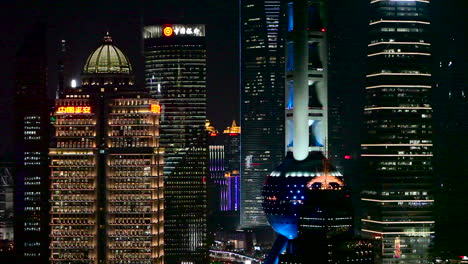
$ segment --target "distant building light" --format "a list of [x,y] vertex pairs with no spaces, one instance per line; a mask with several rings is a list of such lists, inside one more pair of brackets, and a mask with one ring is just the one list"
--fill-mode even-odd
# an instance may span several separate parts
[[350,160],[351,158],[351,156],[350,155],[346,155],[343,157],[347,160]]
[[77,86],[77,81],[74,79],[72,79],[71,82],[71,86],[72,88],[76,88]]

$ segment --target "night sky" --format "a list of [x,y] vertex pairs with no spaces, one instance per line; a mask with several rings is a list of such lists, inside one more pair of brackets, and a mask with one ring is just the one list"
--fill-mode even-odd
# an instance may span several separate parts
[[[99,44],[106,31],[110,32],[115,44],[128,55],[135,70],[138,85],[143,85],[143,58],[141,52],[141,28],[142,24],[169,23],[201,23],[207,25],[208,57],[208,101],[207,116],[218,129],[222,130],[234,119],[239,120],[239,0],[169,0],[97,1],[74,0],[50,1],[2,0],[0,4],[0,69],[0,132],[4,139],[0,141],[0,153],[10,152],[12,148],[9,138],[12,134],[10,128],[13,115],[11,107],[13,88],[13,58],[26,33],[34,22],[44,19],[48,25],[48,41],[49,87],[51,95],[56,86],[57,72],[57,55],[58,44],[61,39],[67,40],[72,68],[70,72],[73,77],[79,79],[81,69],[87,57]],[[360,129],[356,129],[362,122],[362,88],[364,83],[368,17],[367,13],[369,0],[331,0],[329,19],[331,23],[328,30],[330,35],[334,35],[333,54],[331,60],[333,73],[330,82],[330,96],[340,95],[343,99],[344,140],[352,152],[358,149]],[[467,20],[464,14],[467,10],[462,0],[433,1],[433,19],[435,39],[453,34],[464,39],[459,43],[466,43]],[[466,58],[466,52],[462,55]]]
[[[48,25],[48,86],[51,96],[57,84],[57,53],[59,41],[65,38],[69,49],[71,74],[73,78],[79,79],[82,68],[87,57],[100,43],[108,30],[115,43],[129,58],[134,68],[137,79],[137,85],[144,85],[143,80],[144,69],[142,52],[141,31],[142,24],[171,23],[183,23],[206,24],[208,59],[207,63],[208,97],[207,116],[220,131],[230,124],[234,119],[239,122],[239,15],[238,2],[233,0],[221,1],[210,0],[132,1],[76,1],[72,0],[47,2],[41,1],[13,1],[7,0],[0,3],[0,31],[2,35],[0,42],[0,81],[1,85],[0,114],[0,133],[7,138],[11,136],[11,131],[7,128],[11,125],[13,113],[11,108],[13,89],[13,68],[11,63],[18,48],[32,24],[40,20],[45,21]],[[12,147],[8,140],[0,140],[1,153],[10,152]]]

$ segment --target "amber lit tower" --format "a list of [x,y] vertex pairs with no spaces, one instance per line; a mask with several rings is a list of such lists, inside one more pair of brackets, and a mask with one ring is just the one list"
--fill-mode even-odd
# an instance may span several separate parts
[[362,204],[364,211],[362,219],[362,233],[370,238],[374,238],[381,243],[381,263],[429,263],[428,254],[434,223],[432,214],[434,201],[433,194],[433,180],[432,108],[430,104],[431,84],[431,56],[429,6],[429,0],[396,1],[392,0],[371,0],[371,18],[370,16],[364,115],[365,119],[365,131],[361,156],[366,165],[367,184],[362,194]]
[[134,86],[131,64],[125,54],[112,43],[112,39],[107,35],[102,43],[88,58],[83,69],[82,86],[65,92],[63,96],[55,101],[55,111],[52,118],[55,129],[56,146],[50,149],[51,167],[51,222],[51,252],[50,263],[127,263],[144,264],[163,263],[163,179],[162,175],[163,149],[159,148],[159,127],[160,107],[158,102],[150,97],[147,91]]

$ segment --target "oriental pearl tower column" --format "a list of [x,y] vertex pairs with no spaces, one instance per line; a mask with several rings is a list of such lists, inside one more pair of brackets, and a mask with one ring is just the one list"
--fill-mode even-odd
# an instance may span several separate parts
[[[324,153],[327,130],[327,58],[325,22],[320,16],[325,8],[322,1],[293,0],[288,6],[289,29],[287,47],[286,98],[287,102],[286,117],[286,137],[287,155],[281,164],[268,176],[263,189],[263,207],[269,222],[279,235],[264,263],[269,264],[282,263],[330,263],[332,255],[329,251],[330,239],[333,235],[350,231],[352,224],[352,216],[351,202],[341,174],[331,165]],[[315,261],[311,261],[312,255]]]

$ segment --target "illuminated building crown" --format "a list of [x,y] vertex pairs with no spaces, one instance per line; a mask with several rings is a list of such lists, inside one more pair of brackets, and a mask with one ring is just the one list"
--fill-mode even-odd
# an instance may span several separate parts
[[83,74],[132,74],[132,67],[127,56],[118,48],[114,45],[111,36],[107,33],[101,45],[90,54],[87,59],[85,65],[83,69]]

